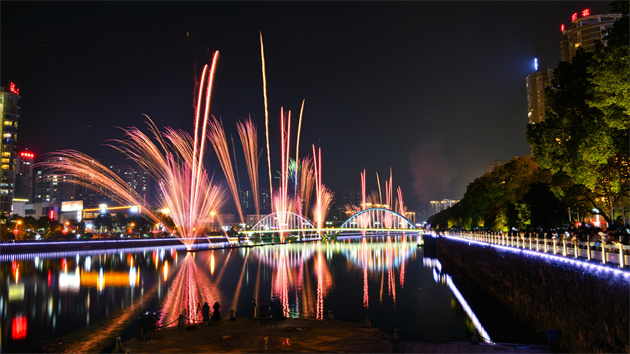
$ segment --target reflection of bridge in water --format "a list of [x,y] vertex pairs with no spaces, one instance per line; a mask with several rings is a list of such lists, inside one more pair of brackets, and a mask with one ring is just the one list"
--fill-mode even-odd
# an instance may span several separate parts
[[257,247],[249,249],[244,248],[239,251],[244,254],[250,253],[264,264],[274,269],[279,267],[278,259],[282,259],[285,267],[297,269],[316,255],[322,253],[327,258],[335,254],[341,254],[354,265],[360,268],[365,267],[371,270],[385,270],[400,267],[415,252],[420,241],[414,242],[406,237],[392,237],[381,234],[383,240],[373,241],[377,238],[364,239],[361,243],[349,242],[351,237],[347,237],[348,242],[322,243],[318,242],[308,243],[287,243],[280,249],[269,247]]
[[396,232],[415,231],[417,230],[414,224],[401,214],[389,209],[381,208],[372,208],[359,211],[353,215],[339,227],[329,228],[317,228],[314,223],[300,215],[286,211],[275,212],[266,216],[253,226],[249,233],[274,233],[279,232],[283,233],[316,232],[351,232],[355,231],[362,232]]

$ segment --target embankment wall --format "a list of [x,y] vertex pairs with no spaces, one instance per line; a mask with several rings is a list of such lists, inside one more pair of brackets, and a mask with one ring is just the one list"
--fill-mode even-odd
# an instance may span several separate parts
[[541,335],[547,336],[549,330],[561,330],[561,338],[551,343],[559,350],[569,352],[604,352],[609,353],[630,352],[629,340],[630,330],[628,321],[630,298],[630,279],[604,270],[594,271],[589,268],[552,260],[518,251],[512,251],[441,237],[435,239],[435,251],[446,272],[452,275],[461,274],[473,281]]

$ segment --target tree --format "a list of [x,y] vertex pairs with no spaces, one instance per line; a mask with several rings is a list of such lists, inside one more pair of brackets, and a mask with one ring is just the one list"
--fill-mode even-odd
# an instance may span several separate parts
[[544,228],[549,228],[564,224],[563,220],[567,220],[566,208],[550,189],[548,184],[540,183],[534,183],[531,187],[528,193],[524,196],[523,203],[530,210],[531,225]]
[[609,46],[593,54],[579,49],[571,62],[561,62],[555,70],[551,87],[545,92],[551,111],[546,113],[545,122],[529,125],[527,133],[528,142],[533,145],[533,156],[540,166],[550,170],[553,175],[566,175],[572,184],[581,185],[582,199],[589,202],[592,208],[600,208],[605,219],[610,222],[614,204],[620,202],[622,197],[628,195],[628,116],[623,103],[619,102],[623,95],[618,95],[613,101],[619,104],[610,104],[610,80],[617,81],[619,88],[613,88],[615,92],[624,90],[624,84],[619,81],[627,80],[629,76],[612,78],[618,73],[603,73],[607,71],[622,70],[609,62],[619,59],[627,62],[628,50],[624,52]]
[[42,216],[37,219],[37,228],[42,231],[45,238],[50,238],[54,235],[61,232],[62,226],[59,222],[55,220],[51,220],[48,216]]
[[630,141],[628,133],[630,128],[630,48],[629,44],[630,36],[630,25],[628,16],[630,4],[626,1],[617,1],[611,4],[614,12],[623,14],[622,18],[616,21],[611,31],[609,31],[605,38],[608,43],[607,47],[600,45],[594,55],[594,63],[587,69],[590,75],[589,84],[589,91],[591,98],[587,102],[590,107],[597,109],[601,112],[603,124],[610,135],[609,140],[613,143],[605,148],[611,148],[610,156],[606,162],[606,174],[604,178],[608,183],[606,190],[609,208],[613,219],[612,211],[615,206],[620,206],[623,210],[628,199],[630,186],[629,149]]
[[[530,192],[532,185],[538,184],[545,185],[549,191],[552,178],[549,172],[541,169],[528,155],[521,157],[515,157],[504,165],[476,179],[469,184],[462,200],[455,205],[429,218],[428,222],[435,227],[446,228],[457,227],[469,230],[479,228],[507,231],[514,226],[520,229],[537,226],[538,220],[532,218],[532,205],[526,201],[526,197]],[[560,224],[562,222],[556,219],[556,223]]]
[[93,223],[94,224],[95,232],[98,230],[99,233],[102,233],[102,231],[112,232],[112,223],[113,225],[112,216],[108,213],[104,213],[106,214],[99,214],[95,219]]

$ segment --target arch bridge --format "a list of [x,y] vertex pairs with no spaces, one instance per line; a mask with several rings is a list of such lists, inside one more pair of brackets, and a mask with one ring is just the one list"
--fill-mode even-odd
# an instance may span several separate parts
[[295,213],[286,211],[281,211],[279,212],[275,212],[266,216],[259,221],[252,227],[251,231],[264,232],[285,231],[289,232],[293,231],[316,230],[315,225],[307,219]]
[[318,229],[311,221],[293,212],[275,212],[264,217],[252,227],[251,231],[259,233],[275,232],[280,231],[284,232],[319,231],[331,232],[340,231],[347,231],[394,232],[409,230],[416,230],[415,225],[402,215],[394,211],[383,208],[372,208],[359,211],[353,215],[339,227],[333,228]]
[[389,231],[412,230],[416,229],[415,225],[412,223],[405,217],[399,213],[385,208],[372,208],[368,209],[362,210],[353,215],[341,225],[338,229],[345,231]]

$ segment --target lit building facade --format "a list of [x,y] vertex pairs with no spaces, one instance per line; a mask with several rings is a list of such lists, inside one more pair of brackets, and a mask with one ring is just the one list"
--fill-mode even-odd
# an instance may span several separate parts
[[114,165],[110,166],[110,170],[123,180],[136,192],[142,197],[145,202],[151,202],[149,193],[151,185],[149,174],[145,171],[139,168],[133,166],[127,165]]
[[18,120],[20,116],[19,95],[19,90],[14,83],[10,83],[8,91],[4,87],[0,87],[0,124],[2,137],[2,141],[0,145],[0,224],[5,225],[8,217],[12,210],[12,204],[14,189],[15,170],[17,155],[17,142]]
[[553,69],[548,69],[545,71],[537,70],[536,72],[529,74],[526,78],[527,104],[528,106],[528,121],[530,124],[544,122],[547,105],[545,97],[545,88],[550,86],[553,75]]
[[582,48],[586,51],[592,51],[595,47],[598,41],[605,43],[604,38],[607,31],[611,29],[615,21],[623,16],[620,14],[607,14],[591,15],[589,9],[585,9],[578,13],[573,13],[571,19],[571,24],[567,26],[562,25],[561,55],[562,61],[571,61],[575,55],[578,48]]
[[445,199],[444,200],[438,201],[430,201],[431,207],[435,214],[439,213],[439,212],[451,207],[459,202],[459,200],[455,200]]
[[15,174],[14,196],[12,201],[22,201],[28,203],[32,203],[34,198],[34,168],[33,166],[35,158],[35,154],[26,150],[24,151],[20,151],[17,155]]
[[[562,33],[561,46],[561,60],[568,62],[574,57],[579,47],[588,52],[594,50],[597,43],[601,41],[606,46],[605,38],[606,32],[612,28],[614,23],[617,19],[621,18],[622,14],[607,14],[591,15],[589,8],[584,10],[571,14],[571,22],[568,26],[562,25],[561,28]],[[545,88],[551,86],[551,81],[553,78],[553,69],[539,70],[536,66],[536,71],[528,75],[526,78],[527,102],[528,106],[528,120],[529,124],[536,124],[544,121],[546,112],[549,110],[545,97]]]

